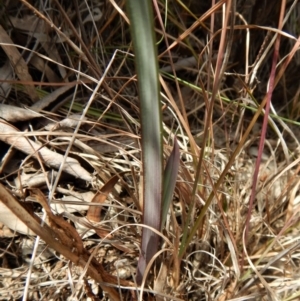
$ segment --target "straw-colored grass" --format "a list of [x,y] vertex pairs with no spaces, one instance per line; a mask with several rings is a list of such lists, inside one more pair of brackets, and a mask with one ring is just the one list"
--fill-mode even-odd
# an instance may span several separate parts
[[0,118],[0,147],[2,158],[0,169],[1,240],[0,245],[0,300],[183,300],[300,300],[299,185],[299,112],[300,32],[299,27],[300,1],[277,1],[275,5],[269,1],[213,1],[200,4],[196,1],[154,1],[155,25],[160,73],[164,150],[165,159],[170,155],[175,133],[180,149],[180,165],[174,195],[161,237],[159,250],[150,263],[145,282],[139,287],[135,280],[138,259],[141,251],[143,178],[141,146],[140,107],[131,38],[124,1],[4,1],[1,6],[0,43]]

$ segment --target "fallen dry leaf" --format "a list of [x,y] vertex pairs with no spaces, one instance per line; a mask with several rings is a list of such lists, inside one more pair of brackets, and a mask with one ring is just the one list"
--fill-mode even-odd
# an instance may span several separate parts
[[1,198],[0,201],[0,222],[2,223],[12,230],[25,235],[34,235],[34,232],[25,224],[9,209],[1,202]]
[[[0,44],[10,61],[13,67],[15,72],[21,81],[31,82],[33,81],[31,75],[29,74],[28,67],[25,61],[18,50],[15,46],[13,42],[8,35],[1,25],[0,26]],[[26,92],[33,102],[36,102],[39,98],[38,94],[33,85],[25,85],[24,87]]]
[[2,104],[0,104],[0,117],[4,119],[9,122],[18,122],[23,121],[30,120],[34,118],[40,117],[41,115],[33,111],[10,105]]
[[57,100],[58,97],[72,88],[74,88],[73,85],[66,85],[56,89],[51,93],[47,95],[41,99],[30,107],[38,111],[39,110],[41,110],[48,106],[53,102]]
[[[10,145],[24,153],[31,155],[36,158],[40,158],[46,165],[55,169],[59,169],[62,162],[63,162],[64,156],[58,153],[53,152],[44,146],[42,146],[26,137],[22,136],[22,132],[18,131],[15,127],[3,121],[0,124],[0,140]],[[74,176],[75,178],[79,178],[88,182],[92,181],[92,175],[81,166],[77,160],[69,157],[68,156],[63,167],[63,171],[69,174]]]
[[[120,173],[115,175],[108,180],[94,197],[92,201],[92,203],[97,204],[103,204],[107,198],[107,197],[112,191],[115,185],[119,180],[122,175],[126,173],[127,172],[122,172]],[[100,222],[101,206],[90,206],[87,213],[86,218],[91,221],[96,222]]]

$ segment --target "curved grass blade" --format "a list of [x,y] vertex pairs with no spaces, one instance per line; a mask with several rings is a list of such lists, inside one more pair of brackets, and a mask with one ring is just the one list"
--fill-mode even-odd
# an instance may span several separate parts
[[168,159],[164,172],[164,176],[163,177],[164,181],[163,188],[163,198],[162,219],[162,224],[161,222],[162,228],[163,228],[166,221],[167,214],[169,209],[173,194],[175,187],[178,172],[180,155],[179,151],[179,147],[176,138],[174,138],[174,144],[172,152],[169,158]]

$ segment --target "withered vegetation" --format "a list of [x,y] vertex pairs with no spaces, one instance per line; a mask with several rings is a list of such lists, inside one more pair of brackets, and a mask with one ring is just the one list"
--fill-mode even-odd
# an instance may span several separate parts
[[[165,227],[162,232],[161,247],[142,287],[136,286],[135,275],[140,248],[143,199],[139,105],[133,51],[124,1],[105,0],[101,1],[44,1],[8,0],[0,2],[0,149],[1,155],[0,178],[0,300],[183,300],[300,300],[299,184],[300,52],[300,0],[262,1],[257,0],[183,1],[155,1],[155,25],[162,90],[161,96],[164,128],[164,152],[167,158],[171,151],[171,136],[175,133],[180,147],[181,161],[174,196]],[[182,254],[179,253],[180,243],[194,228],[195,232]],[[200,154],[204,155],[198,179],[196,173]],[[193,181],[198,181],[198,187],[193,197]],[[265,114],[265,105],[271,103],[269,114]],[[264,118],[267,125],[266,134],[263,127]]]

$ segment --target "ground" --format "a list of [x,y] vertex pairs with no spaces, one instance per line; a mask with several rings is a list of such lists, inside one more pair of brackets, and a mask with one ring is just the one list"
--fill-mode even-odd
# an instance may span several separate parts
[[[143,215],[143,184],[139,98],[132,45],[124,1],[15,1],[0,2],[0,118],[0,151],[1,155],[0,178],[0,300],[127,300],[300,300],[299,269],[299,146],[300,88],[299,23],[300,1],[279,1],[275,4],[256,0],[208,2],[202,5],[196,0],[158,2],[155,21],[160,73],[165,162],[170,155],[175,135],[180,149],[180,163],[174,194],[157,255],[142,286],[136,285],[135,278],[140,249]],[[182,255],[178,250],[186,235],[186,248]],[[164,38],[158,14],[163,18],[166,34]]]

